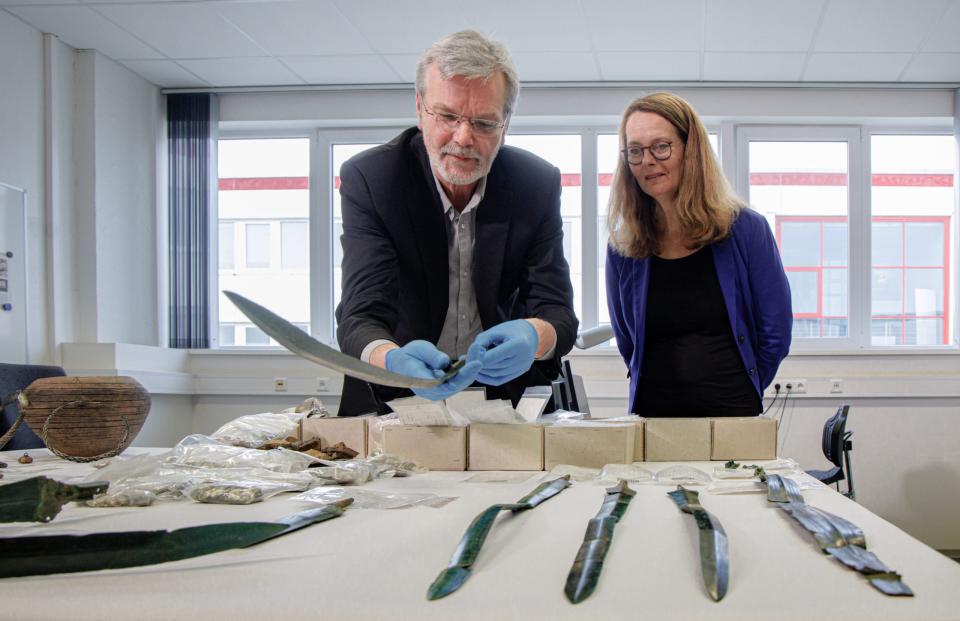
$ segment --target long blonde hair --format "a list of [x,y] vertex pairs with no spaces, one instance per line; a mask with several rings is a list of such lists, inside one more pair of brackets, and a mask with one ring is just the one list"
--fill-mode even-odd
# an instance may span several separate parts
[[[681,178],[675,203],[675,209],[684,233],[692,242],[690,249],[696,249],[728,237],[734,218],[746,205],[731,189],[712,151],[704,125],[688,102],[674,94],[662,92],[652,94],[632,101],[623,114],[619,129],[620,149],[626,148],[625,126],[630,116],[637,112],[651,112],[662,117],[674,126],[684,144]],[[622,255],[634,258],[642,258],[659,252],[661,230],[657,223],[656,202],[640,188],[625,158],[620,155],[612,183],[609,205],[608,225],[611,246]]]

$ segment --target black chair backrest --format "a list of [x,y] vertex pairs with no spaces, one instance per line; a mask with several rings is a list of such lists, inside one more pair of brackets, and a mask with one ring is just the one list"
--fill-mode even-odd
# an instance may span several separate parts
[[[0,401],[19,390],[25,389],[36,379],[47,377],[64,376],[65,372],[61,367],[53,366],[12,364],[0,363]],[[25,424],[21,424],[18,430],[2,450],[18,450],[44,447],[43,441]],[[19,406],[14,402],[8,405],[0,414],[0,434],[5,433],[13,424],[19,415]]]
[[836,414],[826,421],[823,429],[822,444],[822,449],[825,456],[828,459],[836,466],[842,468],[843,464],[843,453],[845,426],[849,409],[849,405],[844,404],[839,407]]

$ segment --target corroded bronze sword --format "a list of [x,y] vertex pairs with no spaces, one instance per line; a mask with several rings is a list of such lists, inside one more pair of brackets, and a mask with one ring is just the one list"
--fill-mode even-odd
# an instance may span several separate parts
[[568,474],[552,481],[542,483],[529,494],[514,503],[500,504],[493,505],[478,515],[471,523],[461,540],[448,565],[430,586],[427,595],[429,600],[436,600],[452,593],[463,585],[472,572],[472,567],[495,520],[500,511],[508,510],[514,513],[532,509],[544,501],[558,494],[570,485]]
[[596,517],[589,521],[585,535],[567,579],[565,593],[570,601],[575,604],[581,602],[593,593],[598,582],[605,558],[612,540],[614,528],[625,513],[636,492],[628,487],[626,481],[622,480],[617,486],[606,489],[606,496]]
[[729,578],[729,561],[728,544],[726,534],[720,522],[700,505],[698,492],[690,490],[678,485],[677,491],[667,493],[681,510],[693,516],[699,529],[700,537],[700,559],[702,576],[707,591],[715,601],[720,601],[726,594]]

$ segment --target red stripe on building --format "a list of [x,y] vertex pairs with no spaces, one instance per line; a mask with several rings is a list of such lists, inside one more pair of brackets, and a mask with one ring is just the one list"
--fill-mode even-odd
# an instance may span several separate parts
[[299,190],[308,189],[309,185],[308,181],[308,177],[252,177],[248,178],[219,178],[219,191],[244,190]]
[[[767,186],[771,185],[788,186],[846,186],[848,182],[847,175],[843,173],[750,173],[750,186]],[[895,187],[953,187],[953,175],[949,174],[873,174],[872,179],[872,186]]]
[[[750,186],[846,186],[848,182],[847,175],[842,173],[750,173]],[[254,177],[250,178],[219,178],[219,187],[220,191],[243,190],[296,190],[309,189],[308,177]],[[873,174],[872,185],[879,187],[952,187],[955,181],[952,174]],[[561,174],[561,186],[566,187],[580,187],[582,183],[581,175],[577,173]],[[613,173],[601,173],[597,176],[600,187],[610,187],[613,177]],[[340,176],[334,176],[334,189],[340,188]]]
[[954,183],[953,174],[874,174],[872,177],[872,186],[887,186],[936,187],[952,187]]

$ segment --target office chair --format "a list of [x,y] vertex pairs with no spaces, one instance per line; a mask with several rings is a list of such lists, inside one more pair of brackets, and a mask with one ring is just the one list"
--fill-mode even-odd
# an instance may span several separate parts
[[28,427],[21,424],[19,408],[16,398],[19,392],[27,387],[36,379],[47,377],[66,376],[65,372],[61,367],[55,366],[12,364],[0,363],[0,434],[0,450],[20,450],[45,447],[43,441]]
[[844,430],[846,423],[850,405],[841,405],[835,414],[826,421],[823,428],[822,443],[822,449],[826,458],[833,463],[835,467],[825,470],[808,470],[808,474],[826,484],[835,484],[839,492],[839,482],[844,479],[847,483],[847,491],[842,494],[855,501],[854,485],[850,461],[850,452],[852,448],[851,436],[853,432]]

